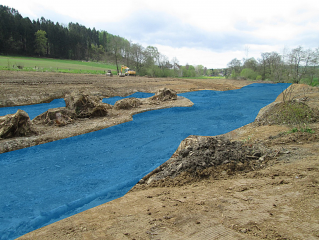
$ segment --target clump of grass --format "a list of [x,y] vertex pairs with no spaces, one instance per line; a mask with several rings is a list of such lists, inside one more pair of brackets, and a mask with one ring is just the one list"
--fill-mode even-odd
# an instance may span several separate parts
[[299,129],[296,127],[292,128],[291,130],[287,132],[287,134],[299,132],[307,133],[311,133],[312,134],[316,132],[314,130],[310,128],[305,125],[306,126]]

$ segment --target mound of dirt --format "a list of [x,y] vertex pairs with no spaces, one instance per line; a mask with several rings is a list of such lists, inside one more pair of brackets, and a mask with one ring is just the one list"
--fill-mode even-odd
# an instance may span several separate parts
[[74,92],[66,95],[64,99],[65,99],[66,107],[67,109],[75,111],[76,117],[81,118],[98,117],[107,116],[108,110],[112,108],[112,106],[106,103],[102,102],[103,97],[91,96],[85,93],[78,93]]
[[269,105],[260,111],[260,114],[256,117],[255,123],[260,126],[265,125],[283,125],[281,124],[288,125],[300,125],[312,123],[318,121],[319,117],[319,113],[318,109],[309,107],[307,104],[301,101],[289,101],[287,102],[275,102]]
[[171,100],[176,100],[177,98],[177,92],[173,90],[166,88],[161,88],[163,89],[159,89],[151,99],[152,100],[164,101]]
[[133,97],[134,98],[128,98],[122,99],[118,101],[114,104],[114,108],[118,110],[121,109],[127,110],[132,108],[136,108],[140,106],[141,104],[142,106],[142,102],[138,99]]
[[185,174],[190,176],[194,180],[199,178],[207,177],[215,172],[218,166],[224,165],[223,169],[227,171],[226,174],[231,174],[236,171],[250,170],[258,168],[263,164],[265,164],[266,156],[270,156],[271,154],[270,150],[258,145],[246,145],[242,142],[238,141],[231,141],[221,136],[213,137],[208,137],[190,136],[189,138],[185,139],[173,157],[168,161],[143,178],[140,182],[141,184],[146,183],[156,187],[159,183],[155,182],[161,179],[160,185],[162,186],[165,181],[181,176],[181,178],[185,178]]
[[0,118],[0,138],[7,138],[23,136],[28,136],[33,135],[37,133],[33,128],[28,114],[24,111],[19,109],[15,114],[9,114]]

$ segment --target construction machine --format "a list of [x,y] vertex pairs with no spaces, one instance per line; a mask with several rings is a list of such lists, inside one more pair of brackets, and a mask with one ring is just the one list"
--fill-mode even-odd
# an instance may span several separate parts
[[112,78],[113,75],[111,71],[112,70],[108,70],[106,74],[106,76],[111,76]]
[[119,74],[120,77],[129,76],[136,76],[136,71],[133,70],[128,68],[127,66],[122,65],[121,70]]

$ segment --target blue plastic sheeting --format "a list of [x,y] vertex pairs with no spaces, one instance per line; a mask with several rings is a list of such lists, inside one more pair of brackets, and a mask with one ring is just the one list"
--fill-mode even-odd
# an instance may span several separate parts
[[64,99],[55,99],[49,103],[45,103],[32,105],[16,106],[12,107],[6,107],[0,108],[0,116],[4,116],[8,114],[13,114],[17,112],[19,108],[20,109],[23,110],[28,113],[29,116],[31,120],[37,116],[47,111],[48,109],[61,107],[65,107],[65,103]]
[[154,96],[154,93],[147,93],[141,92],[137,92],[133,94],[126,97],[118,97],[120,96],[108,98],[104,98],[102,102],[107,103],[111,105],[114,105],[116,101],[126,98],[133,98],[131,97],[140,98],[148,98]]
[[12,239],[36,229],[122,196],[144,176],[157,167],[167,161],[177,148],[182,140],[191,135],[202,135],[211,136],[225,133],[247,124],[253,121],[261,108],[273,102],[280,93],[290,85],[287,84],[252,84],[241,89],[223,92],[209,91],[192,92],[180,94],[194,102],[194,107],[181,107],[145,112],[134,116],[134,120],[129,122],[98,131],[3,154],[0,155],[0,233],[1,239]]

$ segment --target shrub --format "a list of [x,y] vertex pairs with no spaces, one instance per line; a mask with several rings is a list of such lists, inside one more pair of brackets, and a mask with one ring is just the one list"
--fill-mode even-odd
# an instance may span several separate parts
[[257,78],[257,73],[253,71],[253,70],[249,68],[246,68],[242,70],[240,74],[241,77],[244,78],[254,80]]
[[235,70],[232,70],[231,77],[232,79],[236,79],[238,75],[236,74]]
[[256,78],[256,80],[262,80],[262,76],[260,75],[259,74]]

